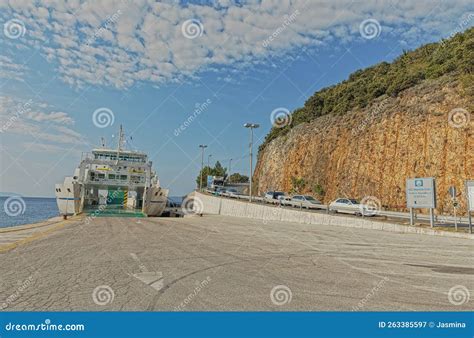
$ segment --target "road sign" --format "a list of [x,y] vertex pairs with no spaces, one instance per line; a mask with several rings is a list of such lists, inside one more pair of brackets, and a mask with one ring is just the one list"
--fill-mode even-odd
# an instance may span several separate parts
[[474,181],[472,180],[470,181],[466,181],[466,191],[468,206],[468,210],[470,211],[474,211]]
[[414,178],[412,179],[406,179],[406,190],[407,208],[436,208],[436,199],[435,178]]

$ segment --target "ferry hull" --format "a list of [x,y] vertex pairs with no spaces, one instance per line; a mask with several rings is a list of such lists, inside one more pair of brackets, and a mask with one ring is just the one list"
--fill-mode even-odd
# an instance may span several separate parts
[[[84,199],[81,198],[82,185],[67,178],[66,178],[64,184],[55,184],[56,198],[59,211],[61,215],[71,215],[80,214],[84,209]],[[142,212],[147,216],[161,216],[166,207],[168,198],[169,190],[158,187],[151,187],[146,190],[143,203]],[[135,209],[129,204],[123,202],[123,209]],[[104,203],[98,203],[97,206],[102,204],[106,205],[107,204],[104,200]]]
[[82,206],[80,194],[81,190],[81,185],[73,183],[74,182],[66,177],[64,184],[55,184],[55,191],[57,204],[59,211],[60,215],[71,215],[78,214],[82,212]]
[[169,189],[164,189],[160,187],[151,187],[146,190],[145,202],[143,208],[143,212],[148,216],[160,216],[164,211],[166,207],[168,197]]

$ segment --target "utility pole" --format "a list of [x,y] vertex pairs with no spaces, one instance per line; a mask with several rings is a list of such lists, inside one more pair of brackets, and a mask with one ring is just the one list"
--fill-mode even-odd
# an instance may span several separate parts
[[259,128],[259,124],[249,123],[245,123],[243,127],[251,129],[250,130],[250,142],[249,146],[250,160],[250,164],[249,189],[249,202],[252,202],[252,181],[253,161],[253,129],[258,128]]
[[202,191],[202,186],[203,172],[204,154],[204,149],[207,148],[207,145],[202,145],[202,144],[198,146],[202,149],[201,160],[201,166],[200,179],[199,190]]

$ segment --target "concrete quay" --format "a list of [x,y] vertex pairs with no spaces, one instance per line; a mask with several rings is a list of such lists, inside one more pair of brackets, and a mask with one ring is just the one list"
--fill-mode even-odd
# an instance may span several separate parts
[[180,218],[126,218],[98,217],[86,223],[84,219],[72,219],[45,234],[0,253],[0,308],[5,311],[30,310],[36,311],[75,310],[108,311],[248,311],[332,311],[419,310],[472,311],[474,293],[473,242],[462,238],[430,236],[414,233],[387,232],[357,227],[351,228],[326,224],[294,223],[284,219],[276,221],[246,217],[205,215]]

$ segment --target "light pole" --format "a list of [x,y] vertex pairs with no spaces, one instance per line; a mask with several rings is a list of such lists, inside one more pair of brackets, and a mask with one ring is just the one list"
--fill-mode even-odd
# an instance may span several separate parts
[[253,160],[253,129],[259,127],[259,124],[249,123],[245,123],[243,127],[251,129],[250,130],[250,142],[249,146],[250,158],[250,167],[249,186],[249,201],[252,202],[252,180]]
[[202,190],[202,181],[203,169],[204,153],[204,149],[207,148],[207,145],[199,145],[202,151],[201,158],[201,166],[200,181],[199,188],[201,192]]
[[229,163],[228,174],[228,182],[230,183],[231,167],[232,159],[229,159]]

